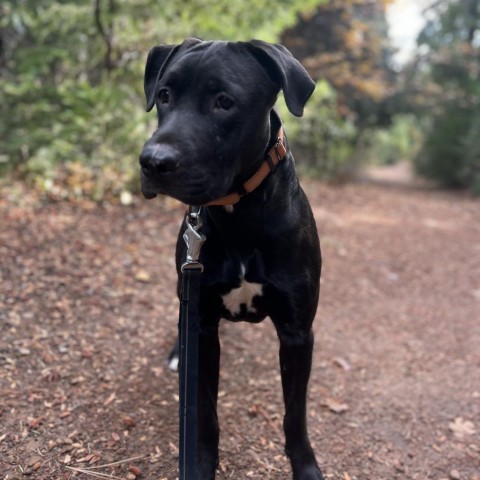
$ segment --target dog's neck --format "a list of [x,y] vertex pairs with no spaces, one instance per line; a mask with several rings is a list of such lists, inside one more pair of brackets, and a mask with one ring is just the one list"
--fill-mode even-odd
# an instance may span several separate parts
[[[242,197],[239,202],[232,206],[209,206],[204,209],[205,213],[208,218],[207,222],[221,234],[224,242],[229,243],[238,241],[238,236],[249,239],[247,243],[255,242],[259,234],[263,232],[266,224],[276,223],[280,217],[284,218],[284,214],[292,208],[291,199],[297,196],[300,188],[292,154],[288,149],[286,156],[277,166],[274,172],[267,176],[263,182],[252,192]],[[271,116],[271,130],[268,150],[276,141],[276,131],[281,125],[278,115],[274,112]],[[286,228],[279,224],[276,228]]]
[[227,212],[233,212],[233,206],[239,202],[241,198],[257,189],[265,180],[270,175],[274,173],[278,164],[284,160],[288,152],[283,128],[279,116],[273,108],[270,112],[270,138],[268,142],[266,151],[263,156],[260,163],[256,166],[252,173],[247,173],[247,175],[237,180],[236,185],[232,192],[220,198],[206,204],[206,206],[223,206]]

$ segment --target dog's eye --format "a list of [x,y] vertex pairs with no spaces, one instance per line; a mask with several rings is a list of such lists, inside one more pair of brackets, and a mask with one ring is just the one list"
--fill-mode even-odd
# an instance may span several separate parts
[[232,99],[225,95],[219,95],[216,100],[215,107],[218,109],[225,110],[227,111],[231,109],[234,104],[234,102]]
[[158,98],[161,104],[168,104],[170,99],[170,95],[168,90],[166,89],[161,89],[158,93]]

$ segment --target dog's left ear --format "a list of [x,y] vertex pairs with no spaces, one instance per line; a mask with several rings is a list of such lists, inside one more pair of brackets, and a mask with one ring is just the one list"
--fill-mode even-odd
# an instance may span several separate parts
[[300,64],[284,46],[277,44],[272,44],[258,40],[253,40],[245,43],[248,49],[265,69],[270,77],[279,88],[283,90],[286,104],[290,112],[297,117],[301,117],[306,103],[315,89],[315,84],[308,74],[304,67]]

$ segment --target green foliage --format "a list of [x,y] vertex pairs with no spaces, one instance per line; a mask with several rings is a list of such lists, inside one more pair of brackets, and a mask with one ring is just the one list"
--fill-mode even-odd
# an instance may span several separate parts
[[423,141],[422,126],[422,122],[412,114],[401,114],[394,117],[391,125],[387,128],[372,129],[365,132],[366,143],[367,142],[365,154],[366,159],[371,162],[380,165],[390,165],[403,160],[411,160],[417,155]]
[[294,22],[298,12],[312,7],[318,1],[280,0],[266,0],[226,2],[219,0],[186,0],[179,2],[147,0],[64,0],[53,2],[49,0],[5,0],[0,5],[0,90],[2,94],[0,105],[0,172],[15,170],[49,191],[58,191],[57,183],[78,181],[74,189],[78,194],[99,197],[107,193],[113,193],[124,184],[136,185],[137,159],[141,147],[153,129],[154,115],[144,113],[143,72],[147,52],[155,44],[178,42],[190,35],[204,38],[247,39],[256,37],[275,42],[284,27]]
[[465,184],[471,187],[472,191],[475,195],[480,196],[480,110],[476,109],[473,113],[470,124],[466,133],[461,138],[461,147],[465,156],[463,160],[464,165],[463,170],[463,174],[466,179]]
[[312,100],[307,108],[306,115],[294,129],[295,152],[300,159],[299,166],[304,172],[331,180],[349,177],[364,161],[364,145],[371,128],[389,125],[392,119],[392,113],[389,102],[396,89],[396,75],[390,67],[393,50],[387,34],[388,28],[385,12],[390,0],[336,0],[319,4],[311,14],[301,16],[293,28],[285,29],[280,39],[304,65],[315,80],[321,80]]
[[436,116],[433,120],[431,128],[422,149],[416,159],[415,164],[419,172],[438,181],[448,187],[471,187],[478,191],[480,180],[480,112],[462,108],[457,105],[448,105],[443,114]]
[[388,124],[390,117],[384,103],[394,90],[396,82],[396,74],[390,67],[394,50],[388,37],[388,28],[385,11],[391,0],[336,0],[320,4],[310,15],[303,15],[293,28],[287,29],[281,36],[282,43],[290,49],[296,58],[302,61],[313,78],[327,80],[337,93],[337,103],[344,116],[352,117],[360,133],[364,128]]
[[478,81],[478,73],[480,69],[480,0],[444,0],[435,3],[431,10],[427,12],[430,19],[418,40],[422,53],[417,60],[418,70],[416,77],[419,92],[424,93],[423,98],[419,103],[420,111],[430,122],[426,130],[425,143],[415,162],[419,172],[438,181],[445,186],[469,188],[480,195],[480,85]]
[[305,0],[301,2],[297,0],[267,0],[245,1],[205,0],[190,0],[182,2],[166,2],[162,14],[166,20],[169,27],[167,30],[173,41],[177,42],[187,36],[196,36],[206,39],[215,39],[236,40],[252,38],[260,38],[267,41],[275,42],[284,28],[294,23],[298,12],[307,11],[320,3],[315,0]]
[[286,127],[289,140],[295,152],[300,172],[309,175],[332,181],[349,176],[355,167],[355,162],[353,154],[357,135],[357,130],[352,122],[342,117],[338,112],[336,94],[332,87],[325,81],[318,81],[316,89],[305,110],[304,116],[300,119],[296,119],[290,115],[284,104],[280,103],[279,108]]

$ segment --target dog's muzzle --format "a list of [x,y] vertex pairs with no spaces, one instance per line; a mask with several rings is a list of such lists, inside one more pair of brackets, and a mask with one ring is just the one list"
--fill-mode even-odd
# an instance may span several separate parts
[[168,145],[156,144],[151,145],[146,145],[141,154],[139,160],[143,174],[148,178],[154,179],[175,172],[179,165],[179,153],[172,147]]
[[169,145],[161,144],[146,144],[143,149],[139,159],[141,169],[142,191],[145,198],[150,199],[156,197],[157,194],[155,186],[160,183],[164,182],[167,178],[178,170],[179,164],[179,152]]

